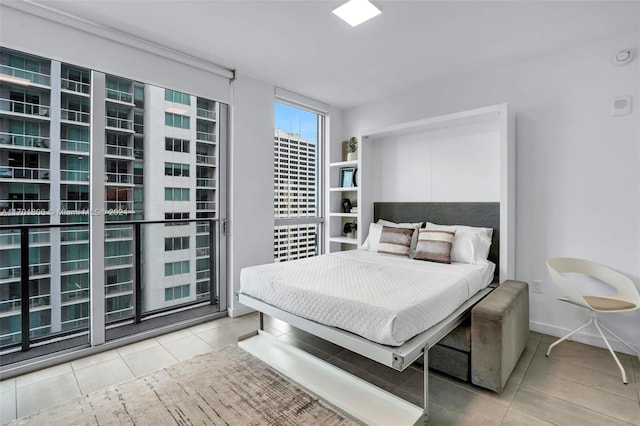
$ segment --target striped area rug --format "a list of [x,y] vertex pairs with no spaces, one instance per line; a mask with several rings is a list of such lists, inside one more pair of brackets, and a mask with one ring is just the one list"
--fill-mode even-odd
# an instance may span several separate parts
[[289,381],[266,364],[234,345],[196,357],[192,359],[138,378],[91,393],[53,408],[16,420],[11,424],[20,425],[150,425],[158,426],[170,424],[187,425],[353,425],[358,423]]

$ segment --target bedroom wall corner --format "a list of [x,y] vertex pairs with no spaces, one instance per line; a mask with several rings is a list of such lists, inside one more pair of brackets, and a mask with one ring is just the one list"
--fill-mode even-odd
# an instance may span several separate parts
[[235,294],[240,288],[240,272],[243,267],[273,262],[273,227],[274,223],[273,204],[273,183],[274,169],[273,154],[274,116],[274,86],[239,74],[233,82],[232,119],[232,133],[229,151],[229,223],[228,316],[237,317],[253,311],[236,301]]

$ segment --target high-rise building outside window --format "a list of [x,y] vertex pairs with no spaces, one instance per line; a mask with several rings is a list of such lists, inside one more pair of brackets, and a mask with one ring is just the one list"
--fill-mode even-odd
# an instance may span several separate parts
[[285,261],[314,256],[320,253],[320,236],[322,219],[320,174],[321,150],[324,121],[324,116],[298,107],[276,102],[275,107],[274,162],[274,213],[275,217],[274,240],[274,261]]

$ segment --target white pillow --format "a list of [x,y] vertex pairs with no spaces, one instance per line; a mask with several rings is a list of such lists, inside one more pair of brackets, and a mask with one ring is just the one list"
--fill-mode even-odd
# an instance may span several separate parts
[[369,229],[369,233],[365,241],[361,247],[364,250],[368,250],[373,252],[377,252],[380,239],[383,227],[383,225],[379,225],[375,223],[371,223]]
[[397,223],[383,219],[379,219],[377,224],[383,226],[401,228],[413,228],[414,230],[409,251],[409,257],[413,258],[415,254],[415,250],[417,245],[418,239],[418,231],[422,226],[425,222],[407,223]]
[[455,231],[455,236],[453,242],[451,253],[451,260],[455,262],[459,262],[475,264],[486,264],[491,244],[492,228],[473,227],[461,225],[439,225],[427,222],[426,229],[448,231]]

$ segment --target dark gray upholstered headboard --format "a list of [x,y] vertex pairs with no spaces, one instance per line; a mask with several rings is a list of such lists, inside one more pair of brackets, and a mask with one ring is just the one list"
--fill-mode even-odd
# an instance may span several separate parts
[[384,219],[396,222],[417,222],[422,221],[445,225],[463,225],[493,228],[492,243],[488,259],[496,264],[496,276],[499,272],[500,228],[500,202],[375,202],[374,207],[374,221]]

